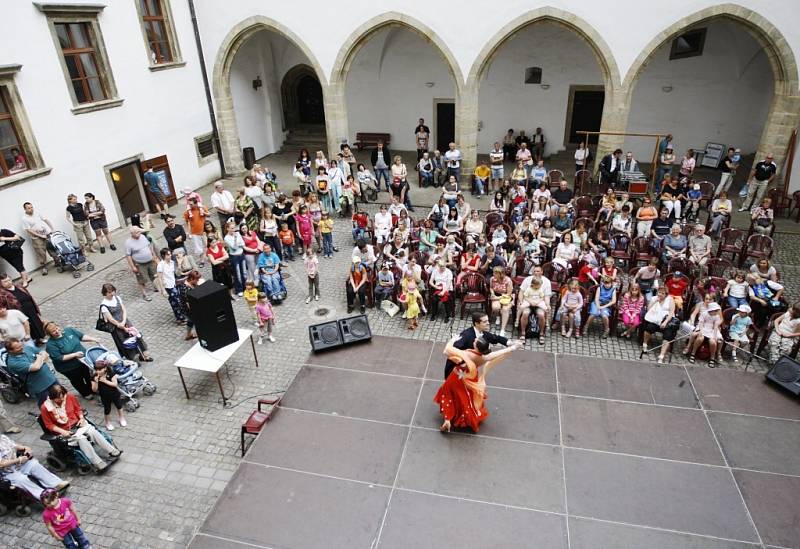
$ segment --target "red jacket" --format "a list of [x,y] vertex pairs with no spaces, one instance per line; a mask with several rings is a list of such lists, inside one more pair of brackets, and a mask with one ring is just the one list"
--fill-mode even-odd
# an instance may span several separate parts
[[55,413],[47,409],[47,404],[49,400],[41,405],[40,410],[43,422],[47,430],[55,434],[54,427],[58,427],[62,429],[69,430],[80,421],[82,414],[82,409],[76,397],[72,393],[67,393],[65,407],[67,418],[66,424],[57,421]]

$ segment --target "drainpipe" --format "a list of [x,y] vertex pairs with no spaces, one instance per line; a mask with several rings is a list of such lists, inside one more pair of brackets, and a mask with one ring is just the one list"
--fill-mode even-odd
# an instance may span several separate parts
[[188,0],[195,40],[204,87],[212,130],[212,138],[217,152],[220,169],[220,177],[227,177],[223,156],[220,145],[219,137],[212,97],[204,56],[196,13],[193,0]]

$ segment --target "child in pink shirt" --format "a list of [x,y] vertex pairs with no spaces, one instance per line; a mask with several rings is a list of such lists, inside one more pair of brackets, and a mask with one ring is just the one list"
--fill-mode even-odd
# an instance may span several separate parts
[[40,497],[45,508],[42,514],[42,518],[50,534],[68,548],[91,548],[91,544],[80,527],[80,519],[74,508],[73,502],[68,498],[60,498],[56,489],[45,489]]
[[308,294],[305,303],[309,304],[312,298],[318,301],[320,297],[319,282],[319,262],[313,246],[309,246],[303,258],[308,279]]
[[258,344],[262,344],[265,331],[270,342],[275,342],[272,332],[275,321],[274,313],[271,305],[265,293],[261,292],[258,296],[258,301],[255,308],[259,330],[259,335]]

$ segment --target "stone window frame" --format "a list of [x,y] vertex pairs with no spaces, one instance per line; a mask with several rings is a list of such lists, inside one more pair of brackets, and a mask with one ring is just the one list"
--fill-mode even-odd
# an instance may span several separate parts
[[[46,16],[49,28],[73,106],[71,112],[77,115],[120,106],[125,100],[119,97],[99,22],[98,17],[105,7],[105,4],[89,3],[80,3],[38,2],[34,5]],[[98,72],[108,97],[104,100],[87,103],[78,103],[76,96],[71,84],[71,80],[58,37],[55,25],[61,23],[84,23],[88,24],[95,51]]]
[[148,61],[148,67],[150,71],[157,71],[166,70],[174,68],[184,67],[186,63],[183,59],[174,22],[170,0],[159,0],[167,35],[172,60],[167,62],[153,62],[148,38],[141,4],[141,0],[134,0],[143,40],[145,51]]
[[[218,156],[219,152],[212,132],[208,132],[194,137],[194,144],[198,165],[203,166],[207,164],[218,160]],[[214,149],[213,153],[205,157],[201,155],[199,147],[199,142],[206,140],[210,140]]]
[[0,178],[0,188],[2,188],[47,175],[51,172],[52,168],[45,166],[38,144],[36,140],[20,95],[15,82],[15,77],[22,67],[20,64],[0,65],[0,85],[6,89],[6,96],[21,150],[26,157],[29,169]]

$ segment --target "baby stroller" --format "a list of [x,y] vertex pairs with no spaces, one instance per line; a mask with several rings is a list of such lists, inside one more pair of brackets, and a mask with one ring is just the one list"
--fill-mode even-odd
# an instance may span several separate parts
[[147,396],[152,396],[156,391],[158,387],[147,379],[135,361],[125,359],[101,346],[97,346],[87,349],[83,361],[94,373],[94,365],[97,360],[102,359],[109,363],[118,377],[118,389],[125,402],[124,407],[127,412],[134,412],[141,406],[135,396],[140,391]]
[[67,269],[72,269],[74,278],[81,277],[80,270],[85,267],[87,271],[94,271],[94,265],[87,260],[80,248],[76,246],[67,235],[67,234],[61,231],[53,231],[48,236],[47,246],[50,251],[54,253],[54,261],[56,266],[56,270],[60,273]]
[[[78,474],[83,476],[95,471],[94,467],[84,452],[77,446],[73,446],[69,444],[66,437],[60,436],[48,431],[40,415],[38,415],[37,420],[44,434],[40,438],[50,444],[51,450],[47,455],[45,460],[50,469],[57,473],[63,472],[69,467],[75,467]],[[118,449],[110,435],[84,415],[85,420],[90,424],[112,445]],[[110,466],[119,458],[108,455],[107,462]]]
[[352,207],[350,198],[346,195],[342,195],[339,199],[340,209],[341,207],[339,214],[341,218],[352,218]]
[[10,404],[15,404],[19,402],[28,395],[25,382],[17,375],[12,372],[8,368],[6,363],[7,351],[3,348],[0,352],[0,395],[4,400]]

